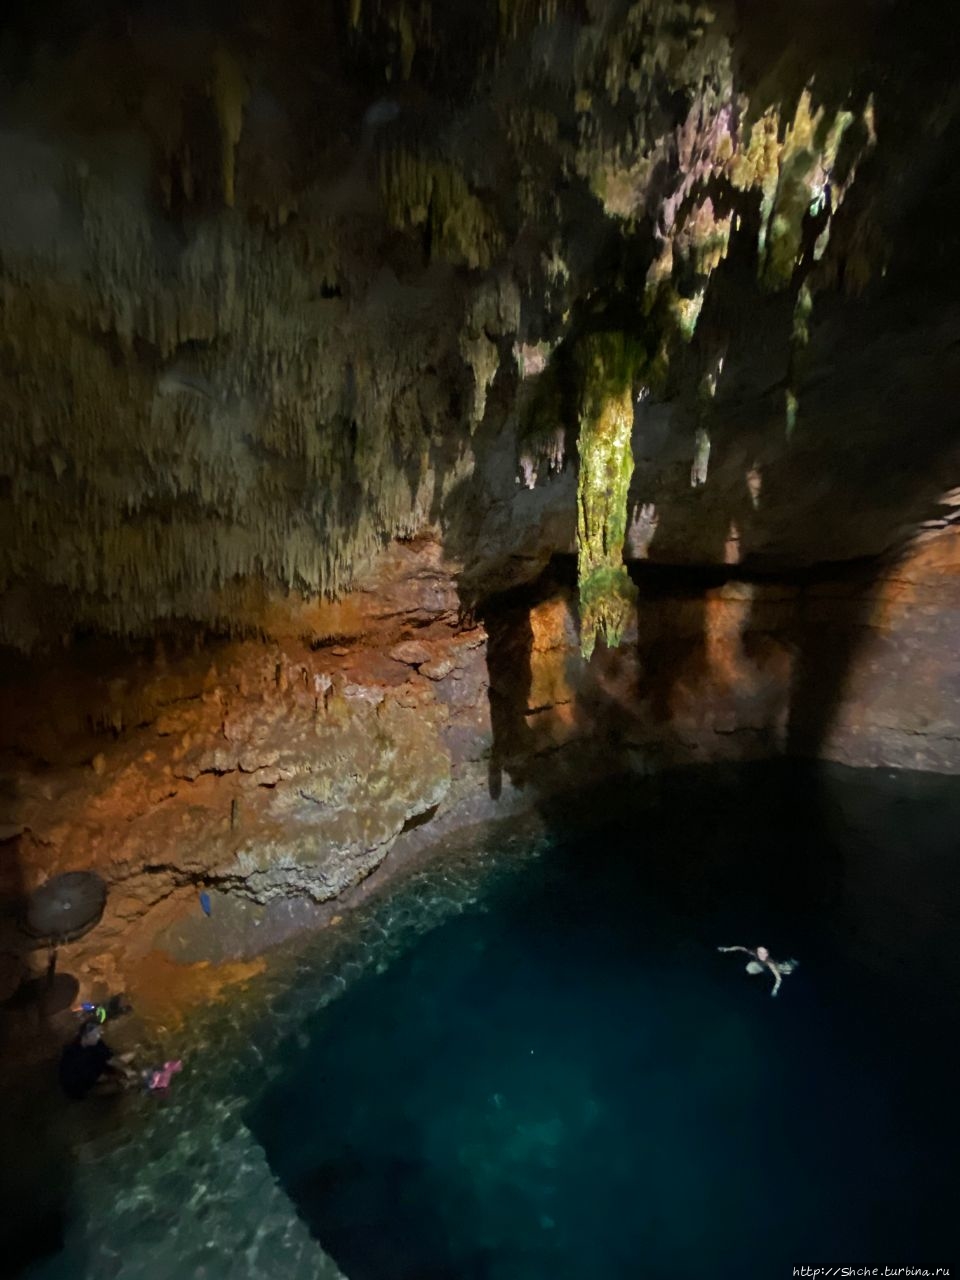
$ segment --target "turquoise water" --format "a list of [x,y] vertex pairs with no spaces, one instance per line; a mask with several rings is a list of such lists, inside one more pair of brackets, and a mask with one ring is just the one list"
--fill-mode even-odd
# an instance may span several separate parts
[[[214,1007],[179,1034],[174,1047],[184,1058],[185,1068],[166,1098],[134,1096],[67,1106],[57,1096],[55,1062],[32,1076],[27,1091],[13,1103],[24,1112],[16,1146],[5,1142],[4,1159],[31,1169],[26,1205],[0,1204],[0,1240],[10,1232],[22,1248],[24,1233],[37,1260],[13,1272],[35,1280],[337,1280],[341,1273],[313,1236],[270,1169],[264,1152],[244,1121],[247,1109],[281,1074],[292,1044],[304,1044],[304,1021],[369,974],[384,970],[439,923],[472,910],[484,885],[541,855],[547,845],[541,838],[500,835],[491,844],[471,842],[405,878],[400,888],[351,912],[337,929],[324,931],[278,963],[240,999]],[[25,1148],[34,1138],[50,1168],[38,1171]],[[52,1204],[35,1207],[35,1183]]]
[[[954,780],[770,768],[683,775],[625,787],[548,815],[550,837],[494,841],[436,863],[347,922],[347,932],[305,946],[293,969],[265,985],[263,1011],[250,1026],[221,1012],[200,1027],[187,1070],[168,1100],[79,1148],[65,1248],[29,1273],[49,1279],[346,1275],[351,1280],[565,1280],[568,1276],[771,1280],[803,1265],[950,1266],[955,1260],[957,1006],[960,789]],[[737,957],[715,952],[721,943],[763,944],[802,963],[775,1001]]]

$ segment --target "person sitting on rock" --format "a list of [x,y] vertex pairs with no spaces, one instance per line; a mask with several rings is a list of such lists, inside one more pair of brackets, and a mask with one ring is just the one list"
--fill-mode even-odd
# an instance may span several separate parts
[[137,1078],[128,1064],[133,1054],[117,1056],[103,1039],[101,1025],[91,1019],[83,1025],[74,1040],[63,1049],[59,1065],[59,1080],[64,1093],[72,1100],[82,1100],[93,1090],[104,1091],[104,1086],[123,1087]]
[[798,967],[798,961],[794,960],[778,961],[773,960],[767,948],[761,945],[754,949],[741,946],[721,946],[716,949],[721,952],[733,952],[737,951],[745,953],[753,958],[746,964],[746,971],[753,975],[760,974],[766,969],[770,971],[774,978],[774,983],[771,996],[776,997],[782,983],[782,977],[788,975]]

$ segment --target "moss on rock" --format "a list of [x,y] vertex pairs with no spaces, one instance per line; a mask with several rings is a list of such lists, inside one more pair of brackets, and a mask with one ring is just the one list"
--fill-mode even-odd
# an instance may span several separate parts
[[646,351],[637,340],[620,332],[593,333],[582,340],[578,352],[581,380],[577,539],[582,653],[589,659],[600,632],[609,648],[618,645],[637,596],[622,559],[627,517],[627,495],[634,465],[631,444],[633,420],[633,388],[646,363]]

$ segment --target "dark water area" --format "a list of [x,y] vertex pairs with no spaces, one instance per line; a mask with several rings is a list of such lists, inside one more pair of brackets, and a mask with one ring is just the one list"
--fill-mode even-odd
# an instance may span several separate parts
[[[549,814],[553,837],[544,853],[494,877],[471,908],[424,934],[380,972],[368,972],[282,1043],[280,1071],[243,1116],[277,1180],[314,1236],[351,1280],[616,1280],[775,1280],[804,1265],[955,1267],[956,1249],[960,955],[960,782],[951,779],[780,766],[694,772],[624,786]],[[718,954],[720,944],[767,945],[775,956],[801,961],[774,1000],[768,975],[748,976],[744,956]]]

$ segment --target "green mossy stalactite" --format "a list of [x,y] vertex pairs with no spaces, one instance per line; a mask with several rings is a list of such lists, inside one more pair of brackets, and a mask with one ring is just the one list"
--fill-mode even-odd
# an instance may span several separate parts
[[[753,125],[747,146],[733,156],[728,172],[735,187],[761,190],[761,217],[758,239],[760,281],[766,289],[775,290],[786,288],[792,280],[800,251],[803,223],[807,213],[818,214],[824,207],[828,185],[832,187],[832,204],[835,211],[854,176],[855,166],[851,166],[845,182],[836,182],[834,175],[840,145],[855,117],[849,110],[839,110],[830,116],[822,105],[814,110],[811,90],[805,89],[799,99],[793,119],[786,124],[781,141],[781,122],[779,110],[771,108]],[[864,114],[865,129],[864,148],[873,144],[872,106],[868,106]],[[829,218],[816,255],[821,257],[829,236]]]
[[599,631],[609,648],[618,646],[636,601],[636,591],[622,559],[627,516],[627,497],[634,466],[631,444],[633,420],[633,387],[645,364],[645,352],[636,341],[621,333],[597,333],[583,340],[577,352],[582,381],[579,433],[578,521],[577,526],[581,651],[589,660]]
[[385,153],[381,160],[380,183],[388,221],[399,230],[417,229],[426,236],[431,247],[431,254],[450,263],[476,269],[489,267],[502,246],[502,237],[491,212],[470,190],[464,177],[455,167],[444,160],[404,150]]

